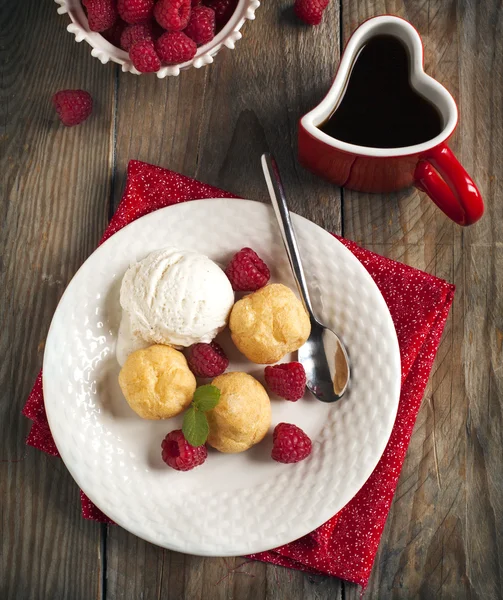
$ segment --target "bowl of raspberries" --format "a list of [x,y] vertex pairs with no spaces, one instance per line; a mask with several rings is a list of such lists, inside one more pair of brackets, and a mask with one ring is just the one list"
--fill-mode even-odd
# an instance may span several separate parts
[[180,71],[193,67],[198,68],[212,63],[216,54],[224,47],[234,49],[236,42],[242,37],[241,29],[246,20],[253,20],[260,0],[55,0],[59,6],[58,14],[69,14],[71,22],[66,29],[74,35],[77,42],[85,41],[92,47],[91,54],[103,63],[112,61],[121,65],[123,71],[137,74],[154,72],[160,78],[179,75]]

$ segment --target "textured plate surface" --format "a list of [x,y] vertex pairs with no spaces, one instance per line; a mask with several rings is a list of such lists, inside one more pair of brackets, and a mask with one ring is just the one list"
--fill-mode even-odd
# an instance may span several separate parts
[[[119,368],[114,355],[120,314],[119,293],[121,279],[130,262],[141,259],[155,249],[170,245],[201,252],[224,265],[238,249],[250,245],[270,266],[273,280],[295,287],[271,207],[251,201],[218,199],[188,202],[154,212],[123,228],[91,255],[71,281],[55,313],[46,343],[43,386],[49,423],[61,456],[77,483],[104,513],[129,531],[160,546],[187,553],[218,556],[246,554],[276,547],[309,533],[337,512],[355,495],[374,469],[388,441],[397,411],[400,387],[400,362],[398,342],[389,311],[376,285],[359,261],[330,234],[296,214],[293,218],[315,308],[320,320],[342,335],[352,359],[352,384],[342,401],[327,406],[308,394],[296,404],[272,397],[273,417],[270,433],[261,444],[242,454],[226,455],[210,450],[206,464],[183,474],[163,465],[159,445],[167,432],[181,426],[181,418],[153,422],[140,419],[129,408],[117,383]],[[272,428],[282,420],[302,426],[314,442],[311,457],[295,465],[282,465],[270,459]],[[263,367],[251,364],[238,354],[225,331],[220,340],[231,360],[230,370],[245,370],[262,380]]]

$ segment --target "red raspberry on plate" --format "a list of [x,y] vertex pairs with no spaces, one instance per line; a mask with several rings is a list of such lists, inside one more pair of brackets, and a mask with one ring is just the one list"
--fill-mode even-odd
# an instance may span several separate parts
[[88,118],[92,111],[93,101],[91,96],[87,91],[81,90],[61,90],[54,94],[52,101],[55,108],[62,123],[67,126],[73,126],[79,124]]
[[245,247],[236,253],[225,270],[225,272],[231,283],[232,287],[235,291],[255,291],[266,285],[270,277],[270,272],[267,266],[254,251],[250,248]]
[[187,354],[187,360],[189,367],[194,374],[199,377],[212,378],[222,374],[228,368],[229,361],[223,350],[219,344],[214,341],[210,343],[198,343],[189,347]]
[[161,62],[159,57],[157,54],[152,40],[145,39],[136,42],[130,47],[129,55],[135,68],[142,73],[146,73],[155,72],[159,70],[161,66]]
[[277,365],[265,367],[265,380],[269,388],[272,392],[285,399],[291,401],[296,401],[304,396],[306,384],[306,376],[304,368],[301,363],[296,362]]
[[309,437],[298,427],[292,424],[280,423],[275,428],[273,434],[273,447],[271,455],[274,460],[283,463],[295,463],[305,459],[311,453],[312,447],[312,443]]
[[87,10],[88,24],[91,31],[102,32],[112,27],[116,21],[118,15],[116,5],[114,0],[83,0],[83,3]]
[[295,13],[301,20],[310,25],[317,25],[321,23],[324,11],[329,3],[329,0],[296,0],[295,2],[294,9]]
[[194,447],[187,442],[183,434],[182,430],[175,430],[166,435],[161,445],[162,449],[162,459],[166,464],[176,470],[183,471],[188,471],[204,463],[207,457],[207,449],[205,445]]
[[134,43],[144,40],[152,40],[153,36],[152,27],[152,23],[140,23],[142,24],[129,25],[123,30],[120,40],[120,47],[128,53]]
[[182,63],[191,60],[197,52],[197,47],[196,43],[182,32],[167,32],[160,37],[156,43],[156,50],[162,62],[169,65]]
[[191,0],[158,0],[154,9],[154,16],[156,20],[163,28],[169,32],[174,32],[183,30],[188,24],[191,12]]
[[106,30],[101,33],[102,37],[106,39],[110,43],[116,47],[121,49],[121,37],[123,32],[127,25],[122,19],[118,18],[114,25],[110,28]]
[[123,20],[130,24],[144,23],[149,21],[152,17],[154,6],[154,0],[117,0],[117,6],[119,14]]
[[211,8],[215,11],[215,15],[216,23],[217,30],[219,30],[227,23],[234,12],[238,4],[238,0],[204,0],[205,5]]
[[196,44],[201,45],[208,43],[215,37],[215,12],[210,8],[204,6],[200,6],[193,8],[188,25],[187,26],[184,31],[185,34],[196,42]]

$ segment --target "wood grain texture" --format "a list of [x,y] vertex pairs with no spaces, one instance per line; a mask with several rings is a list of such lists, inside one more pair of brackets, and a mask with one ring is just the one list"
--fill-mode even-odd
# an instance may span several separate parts
[[[464,230],[451,223],[422,193],[411,190],[381,196],[344,191],[344,235],[378,252],[420,268],[457,284],[456,296],[413,435],[367,592],[369,598],[408,598],[485,599],[502,598],[503,542],[503,455],[501,451],[503,430],[503,358],[500,335],[503,316],[503,271],[502,267],[503,209],[500,199],[503,168],[497,158],[502,148],[503,111],[501,93],[503,70],[501,3],[497,0],[458,2],[447,0],[419,2],[344,1],[342,14],[345,39],[362,19],[390,11],[406,18],[419,30],[425,45],[425,70],[448,87],[460,106],[461,121],[450,144],[478,184],[486,201],[486,216],[478,224]],[[347,589],[347,598],[359,598],[358,589]]]
[[[0,554],[0,597],[4,599],[86,599],[100,597],[101,577],[101,525],[81,520],[78,489],[62,462],[23,445],[30,424],[20,412],[41,363],[47,330],[58,301],[71,277],[95,246],[106,223],[110,190],[110,129],[112,121],[113,72],[92,59],[87,48],[77,45],[65,29],[67,17],[58,17],[54,3],[26,0],[2,4],[0,29],[2,54],[1,109],[2,211],[0,277],[1,310],[0,345],[1,440],[0,489],[2,550]],[[83,87],[91,92],[95,100],[94,116],[84,125],[69,130],[60,124],[50,102],[53,92],[69,87]]]
[[[127,161],[134,158],[158,164],[253,199],[267,199],[258,157],[266,148],[276,154],[294,210],[328,229],[339,232],[373,250],[457,283],[457,292],[373,570],[366,598],[490,600],[503,597],[503,202],[503,8],[499,0],[332,0],[321,27],[303,27],[294,18],[290,0],[265,1],[234,51],[223,50],[212,66],[183,73],[177,78],[134,77],[91,58],[88,46],[75,44],[51,1],[24,0],[1,7],[0,26],[2,61],[0,126],[2,227],[0,233],[0,391],[2,550],[0,556],[0,599],[51,599],[310,600],[357,600],[360,590],[333,578],[319,577],[242,559],[200,558],[166,551],[141,540],[119,528],[102,526],[81,519],[77,488],[62,463],[23,446],[29,423],[19,413],[42,359],[45,337],[54,309],[69,279],[95,246],[123,191]],[[451,145],[481,188],[488,210],[483,221],[464,231],[452,223],[422,194],[412,189],[382,196],[343,191],[306,173],[296,162],[297,119],[321,100],[339,63],[340,46],[363,19],[387,12],[408,18],[424,37],[426,70],[449,88],[460,105],[461,121]],[[78,128],[66,129],[58,123],[49,101],[53,92],[66,87],[88,88],[95,100],[94,116]]]

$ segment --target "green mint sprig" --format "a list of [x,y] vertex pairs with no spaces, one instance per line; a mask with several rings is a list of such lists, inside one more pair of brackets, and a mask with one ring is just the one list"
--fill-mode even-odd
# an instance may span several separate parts
[[216,407],[220,399],[220,391],[216,386],[210,385],[203,385],[196,389],[190,406],[185,413],[182,427],[182,431],[186,440],[193,446],[201,446],[206,442],[209,432],[209,426],[206,412]]

